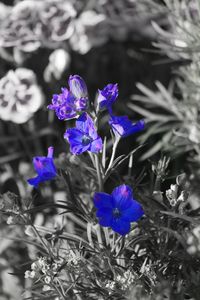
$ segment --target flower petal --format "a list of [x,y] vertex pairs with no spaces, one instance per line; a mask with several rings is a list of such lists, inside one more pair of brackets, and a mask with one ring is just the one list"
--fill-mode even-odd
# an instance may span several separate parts
[[97,136],[97,135],[93,120],[92,119],[87,113],[84,113],[77,119],[76,124],[76,128],[82,132],[87,134],[94,139],[95,138],[96,140]]
[[130,207],[132,203],[132,189],[128,186],[124,184],[122,185],[117,187],[113,190],[112,195],[114,199],[115,205],[119,210],[124,210]]
[[69,78],[69,84],[70,90],[76,98],[86,98],[88,95],[87,87],[85,81],[78,75],[71,75]]
[[56,176],[56,169],[52,158],[44,157],[34,157],[33,159],[33,163],[35,171],[39,174],[37,175],[41,175],[46,172],[49,173],[50,173],[54,176]]
[[144,120],[141,120],[136,123],[133,124],[128,118],[127,116],[120,116],[118,117],[113,115],[109,121],[109,125],[110,124],[115,134],[115,135],[119,136],[126,137],[130,135],[138,132],[144,129],[145,127],[145,125]]
[[29,179],[26,181],[31,185],[32,185],[36,188],[37,188],[40,182],[44,180],[41,180],[40,176],[37,176],[37,177]]
[[101,151],[103,146],[102,141],[103,140],[99,137],[90,144],[90,149],[88,150],[94,153],[97,153]]
[[122,210],[121,211],[122,216],[121,217],[124,221],[135,222],[141,218],[144,214],[143,208],[142,207],[140,203],[135,200],[132,200],[132,202],[131,206],[126,209]]
[[114,208],[113,197],[110,195],[106,193],[102,193],[98,192],[100,193],[95,193],[94,195],[94,199],[93,199],[95,207],[99,209],[102,208]]
[[136,133],[144,129],[145,128],[145,124],[144,120],[139,120],[139,121],[133,124],[132,125],[130,129],[127,133],[129,135]]
[[123,220],[120,218],[113,218],[111,228],[116,232],[122,235],[123,235],[127,234],[130,230],[130,222]]
[[91,144],[83,145],[83,138],[84,134],[79,130],[75,128],[69,128],[71,129],[67,129],[64,135],[64,138],[66,138],[70,144],[70,150],[73,154],[78,155],[88,150]]
[[103,90],[99,90],[97,101],[99,103],[100,109],[105,108],[110,108],[115,101],[118,96],[118,85],[116,84],[109,84],[105,86]]
[[112,214],[113,208],[103,207],[99,209],[98,209],[96,213],[96,217],[100,217],[109,216],[109,214],[112,218],[114,216]]
[[99,218],[99,224],[104,227],[111,227],[113,219],[111,215],[107,214],[108,215],[104,215],[104,216]]

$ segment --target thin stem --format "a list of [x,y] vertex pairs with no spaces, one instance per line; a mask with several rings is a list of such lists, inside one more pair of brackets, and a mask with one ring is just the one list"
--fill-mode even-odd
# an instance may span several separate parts
[[[66,300],[66,298],[64,294],[63,296],[63,291],[60,291],[58,287],[57,288],[56,284],[53,284],[53,286],[58,293],[61,298],[61,299]],[[58,282],[61,287],[59,280]]]
[[98,180],[99,187],[99,191],[103,191],[103,181],[101,169],[100,164],[99,156],[97,153],[95,156],[95,161],[96,169]]
[[95,168],[96,167],[94,158],[92,153],[88,151],[88,155],[89,155],[91,160],[94,167]]
[[93,224],[89,223],[87,225],[87,235],[89,243],[89,244],[93,249],[94,247],[94,246],[92,238],[92,225]]
[[53,254],[51,253],[51,249],[49,248],[48,247],[41,236],[40,235],[39,233],[33,224],[31,224],[31,226],[33,230],[41,242],[44,247],[51,257],[52,258],[53,258]]
[[101,232],[101,226],[100,228],[99,224],[96,224],[94,227],[96,231],[98,243],[100,248],[103,248],[103,242]]
[[120,138],[116,138],[113,145],[111,158],[107,169],[106,173],[110,170],[112,166],[114,161],[117,148],[118,144],[120,140]]
[[106,241],[106,245],[109,246],[110,245],[110,241],[108,229],[107,227],[103,227],[104,234]]

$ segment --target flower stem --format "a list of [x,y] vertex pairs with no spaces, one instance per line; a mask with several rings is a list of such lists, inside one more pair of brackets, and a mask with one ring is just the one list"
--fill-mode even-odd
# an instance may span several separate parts
[[97,153],[95,156],[95,161],[96,169],[98,180],[99,187],[99,191],[103,191],[103,181],[101,169],[100,164],[99,156]]
[[111,169],[113,162],[114,161],[117,147],[120,140],[120,138],[116,138],[113,145],[111,158],[107,169],[106,173]]

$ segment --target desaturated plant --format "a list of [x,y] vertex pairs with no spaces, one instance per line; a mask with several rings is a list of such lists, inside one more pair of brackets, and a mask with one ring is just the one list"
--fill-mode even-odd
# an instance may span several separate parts
[[[86,84],[79,75],[71,75],[69,79],[69,88],[65,87],[61,89],[61,93],[53,95],[52,101],[47,107],[62,122],[66,122],[67,128],[62,139],[70,145],[70,153],[66,152],[54,158],[55,145],[49,145],[47,155],[33,157],[33,165],[37,175],[27,180],[29,185],[44,193],[48,186],[54,185],[50,196],[54,200],[35,207],[30,196],[21,198],[9,192],[0,196],[1,221],[15,231],[18,225],[20,229],[12,239],[27,245],[29,259],[26,264],[18,267],[23,273],[25,290],[22,295],[22,299],[92,299],[170,299],[177,296],[184,298],[190,296],[198,300],[199,290],[199,211],[188,207],[188,199],[190,188],[186,175],[182,174],[164,191],[162,185],[167,179],[170,160],[164,157],[152,166],[150,183],[149,176],[133,174],[132,170],[135,154],[139,152],[140,146],[132,150],[129,154],[117,156],[117,146],[127,137],[145,130],[145,124],[143,120],[133,123],[127,116],[116,116],[113,112],[113,106],[118,96],[118,85],[110,83],[100,90],[95,101],[91,101]],[[107,139],[100,134],[99,127],[103,114],[107,114],[112,143],[112,154],[108,156]],[[49,209],[53,209],[53,216],[49,217],[48,225],[39,224],[35,217],[38,213],[42,214]],[[126,174],[119,176],[118,167],[127,162],[128,166]]]
[[[200,137],[199,133],[200,127],[199,74],[199,37],[200,9],[198,0],[186,1],[171,0],[171,1],[165,0],[165,8],[162,6],[168,18],[169,26],[169,30],[166,31],[157,24],[153,22],[153,26],[158,34],[158,41],[153,44],[165,55],[169,57],[168,63],[177,66],[174,71],[174,75],[167,90],[160,82],[156,82],[156,91],[153,91],[139,83],[137,85],[142,95],[134,95],[129,107],[144,117],[149,126],[147,131],[139,138],[142,144],[154,136],[154,142],[150,149],[143,155],[143,159],[150,157],[159,151],[169,152],[171,156],[176,157],[185,153],[189,154],[190,159],[199,165],[200,145]],[[162,8],[158,2],[158,9]]]

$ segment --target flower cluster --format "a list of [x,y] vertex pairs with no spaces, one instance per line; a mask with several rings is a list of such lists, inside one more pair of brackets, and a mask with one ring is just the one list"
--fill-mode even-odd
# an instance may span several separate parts
[[[117,84],[108,84],[103,89],[98,91],[97,103],[93,110],[89,110],[90,106],[87,87],[83,79],[78,75],[69,76],[69,89],[63,88],[61,94],[54,94],[52,102],[47,109],[54,110],[59,120],[76,119],[75,127],[67,129],[63,137],[67,139],[70,145],[70,150],[74,155],[79,155],[87,151],[96,154],[95,158],[91,156],[92,161],[96,166],[100,189],[102,188],[101,180],[103,183],[102,168],[98,162],[99,158],[98,153],[102,151],[103,145],[102,139],[98,134],[97,130],[98,118],[100,117],[102,109],[107,109],[110,116],[109,123],[115,135],[115,142],[118,143],[121,137],[125,137],[144,129],[144,121],[142,120],[134,124],[125,116],[119,117],[113,116],[112,107],[118,95],[118,88]],[[124,184],[115,188],[111,195],[104,193],[95,193],[94,200],[94,204],[97,209],[96,215],[99,220],[99,224],[105,227],[110,227],[119,234],[124,235],[128,233],[131,227],[130,223],[138,220],[143,216],[144,212],[141,205],[133,198],[132,189]],[[28,180],[28,183],[36,187],[42,182],[56,178],[57,172],[53,160],[53,147],[49,147],[47,157],[34,157],[33,162],[35,170],[39,176]],[[112,167],[112,163],[114,159],[114,154],[113,154],[107,170]]]
[[117,283],[121,285],[122,290],[126,290],[136,281],[137,277],[137,275],[132,273],[130,270],[126,270],[128,271],[124,272],[123,276],[121,275],[117,275],[116,278]]
[[14,71],[10,70],[3,78],[0,79],[0,119],[7,121],[11,121],[18,124],[27,122],[40,107],[42,106],[44,98],[40,88],[37,84],[35,74],[31,70],[23,68],[19,68]]
[[73,75],[75,76],[70,76],[69,81],[69,90],[66,88],[62,88],[60,94],[57,94],[53,95],[52,104],[48,105],[48,109],[53,110],[54,110],[59,120],[66,120],[77,117],[77,115],[81,112],[86,110],[88,106],[88,99],[87,88],[85,83],[81,77],[77,75]]
[[[69,89],[63,87],[61,93],[53,95],[52,104],[48,105],[48,109],[54,110],[59,120],[66,120],[78,117],[75,128],[68,129],[64,135],[70,144],[70,149],[73,154],[79,155],[86,151],[97,153],[101,151],[102,147],[102,140],[98,135],[94,121],[86,111],[90,107],[89,102],[87,86],[82,78],[77,75],[69,76]],[[103,89],[98,91],[97,104],[96,111],[92,112],[97,115],[103,109],[107,109],[110,115],[109,123],[117,139],[118,138],[125,137],[143,130],[145,125],[143,120],[133,124],[126,116],[118,117],[113,115],[112,111],[112,107],[118,96],[118,88],[117,84],[108,84]]]
[[109,293],[109,294],[113,294],[112,293],[117,287],[124,291],[127,291],[131,286],[132,285],[138,280],[138,278],[137,274],[133,274],[130,270],[126,270],[123,275],[120,274],[116,275],[115,281],[113,280],[108,280],[106,283],[105,287],[108,289]]
[[44,292],[52,289],[51,287],[51,283],[53,283],[55,275],[57,274],[57,270],[59,266],[57,263],[49,264],[46,257],[40,257],[39,259],[31,264],[31,270],[26,270],[24,274],[24,276],[27,280],[28,278],[33,279],[42,279],[44,284],[42,289]]

